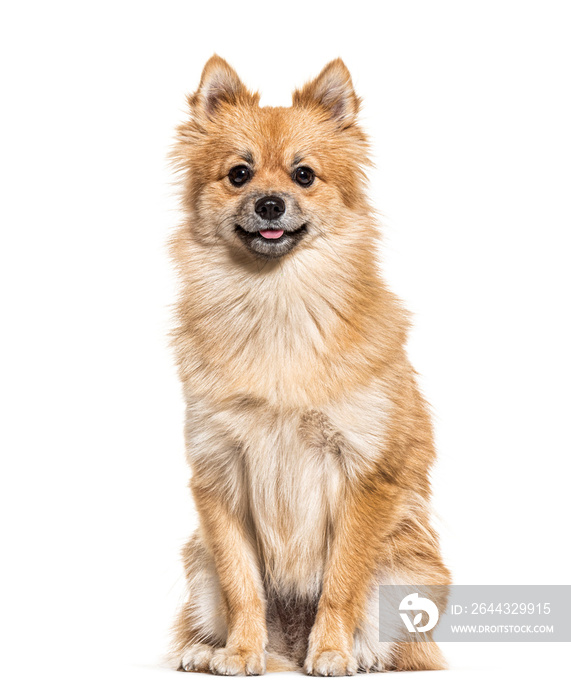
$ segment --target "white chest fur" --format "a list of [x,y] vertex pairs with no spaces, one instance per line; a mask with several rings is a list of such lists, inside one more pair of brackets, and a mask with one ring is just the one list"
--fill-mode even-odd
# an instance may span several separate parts
[[227,501],[231,508],[246,515],[251,522],[266,576],[280,591],[312,594],[319,591],[330,538],[330,530],[347,482],[369,469],[381,455],[390,412],[390,404],[379,382],[352,392],[340,401],[316,408],[281,408],[242,396],[227,400],[221,405],[215,405],[205,397],[199,397],[187,391],[187,411],[186,434],[188,457],[201,481]]

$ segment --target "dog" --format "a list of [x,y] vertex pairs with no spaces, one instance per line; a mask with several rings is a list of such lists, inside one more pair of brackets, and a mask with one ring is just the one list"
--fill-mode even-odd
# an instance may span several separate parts
[[341,676],[363,671],[438,669],[446,664],[431,635],[415,643],[399,631],[388,641],[379,641],[379,585],[401,583],[445,586],[450,580],[429,515],[429,469],[435,457],[431,419],[404,349],[410,321],[401,304],[380,278],[376,253],[379,234],[367,195],[368,140],[358,123],[359,102],[348,70],[340,58],[329,63],[317,77],[293,93],[292,107],[259,107],[259,95],[248,90],[228,62],[215,55],[205,65],[197,91],[189,97],[190,116],[178,129],[172,158],[180,175],[184,221],[171,241],[171,251],[181,282],[172,342],[186,403],[185,441],[199,526],[183,551],[188,596],[174,624],[173,653],[178,669],[228,675],[257,675],[269,671],[302,669],[310,675]]

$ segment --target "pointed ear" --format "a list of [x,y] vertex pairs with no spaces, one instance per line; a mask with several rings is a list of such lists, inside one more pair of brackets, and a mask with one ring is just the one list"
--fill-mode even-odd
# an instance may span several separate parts
[[250,93],[241,81],[236,72],[224,59],[214,54],[204,66],[198,90],[189,99],[189,103],[194,110],[201,112],[209,118],[214,116],[222,103],[236,104],[242,102],[257,104],[259,98],[257,94]]
[[330,119],[335,120],[342,127],[346,127],[355,122],[359,110],[360,100],[355,93],[349,71],[341,59],[337,58],[326,65],[317,78],[309,82],[300,90],[296,90],[293,95],[293,106],[305,106],[318,105],[324,108],[329,115]]

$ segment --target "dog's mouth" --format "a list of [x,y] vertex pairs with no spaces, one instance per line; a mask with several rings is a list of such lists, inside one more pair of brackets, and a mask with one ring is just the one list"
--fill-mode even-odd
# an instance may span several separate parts
[[274,258],[283,256],[295,246],[307,231],[307,224],[306,223],[294,230],[289,230],[277,228],[266,229],[262,229],[255,231],[248,231],[237,224],[235,227],[236,232],[247,247],[258,256],[269,258],[274,257]]

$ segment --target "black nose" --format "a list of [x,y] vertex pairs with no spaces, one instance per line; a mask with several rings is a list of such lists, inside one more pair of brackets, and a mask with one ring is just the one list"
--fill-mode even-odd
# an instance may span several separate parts
[[255,205],[255,212],[262,218],[268,220],[273,220],[279,218],[285,211],[285,202],[280,197],[274,196],[268,196],[259,199]]

